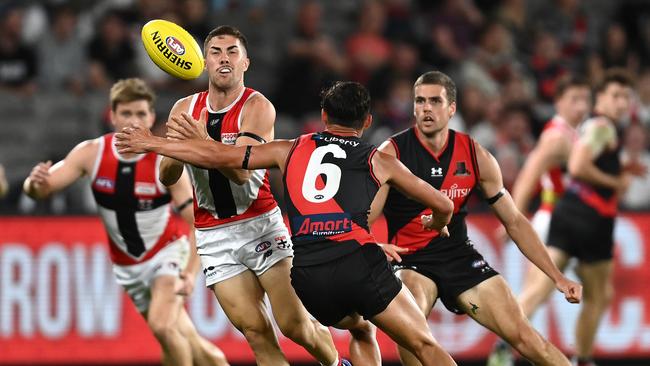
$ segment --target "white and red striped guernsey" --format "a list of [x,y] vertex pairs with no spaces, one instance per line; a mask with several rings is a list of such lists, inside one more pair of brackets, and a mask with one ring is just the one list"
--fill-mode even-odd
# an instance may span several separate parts
[[130,159],[125,159],[118,154],[113,141],[113,134],[108,134],[98,138],[100,145],[91,176],[91,188],[98,206],[98,210],[108,235],[111,258],[116,265],[130,265],[140,263],[149,259],[166,246],[184,235],[180,227],[172,217],[171,196],[165,187],[159,183],[159,164],[161,157],[153,153],[142,154]]
[[[543,173],[540,180],[541,188],[541,203],[540,210],[552,211],[556,202],[565,191],[569,178],[565,171],[565,166],[556,166]],[[578,139],[578,135],[577,130],[567,123],[565,119],[556,114],[552,119],[547,122],[544,128],[543,133],[553,129],[557,130],[573,143]]]
[[[277,204],[271,192],[266,169],[252,170],[250,178],[246,183],[239,185],[231,181],[217,170],[209,170],[198,168],[187,164],[194,190],[194,206],[195,228],[200,229],[208,229],[231,223],[256,217],[275,208]],[[242,92],[232,104],[219,111],[212,110],[207,102],[208,98],[208,90],[192,95],[189,111],[193,118],[198,120],[203,107],[208,109],[207,130],[210,137],[225,144],[234,145],[240,130],[243,107],[247,100],[259,92],[249,88],[244,88]]]

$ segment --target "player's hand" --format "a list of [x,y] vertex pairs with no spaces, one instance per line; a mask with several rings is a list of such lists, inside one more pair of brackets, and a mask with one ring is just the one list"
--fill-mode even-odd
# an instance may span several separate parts
[[148,142],[153,136],[149,129],[134,125],[134,126],[124,128],[119,132],[115,134],[115,145],[119,153],[144,153],[148,152],[147,147]]
[[562,278],[556,282],[556,288],[564,294],[566,300],[570,303],[580,303],[582,296],[582,285],[563,276]]
[[42,162],[36,165],[32,170],[29,175],[30,185],[35,188],[45,188],[48,186],[49,170],[53,164],[50,160],[46,162]]
[[430,231],[435,230],[439,232],[439,237],[449,237],[450,235],[447,227],[445,222],[437,220],[433,217],[432,213],[428,215],[421,215],[421,221],[424,230]]
[[175,115],[171,117],[171,120],[167,122],[167,137],[173,139],[181,140],[194,139],[208,139],[209,137],[207,130],[207,109],[205,108],[200,112],[200,117],[198,121],[188,114],[184,112],[179,116]]
[[194,289],[195,279],[195,275],[187,271],[182,271],[179,275],[180,280],[177,286],[176,290],[176,294],[182,296],[189,297],[192,293]]
[[410,250],[407,248],[399,247],[399,246],[391,244],[378,244],[386,256],[389,262],[395,261],[399,263],[400,262],[402,261],[401,257],[398,253],[406,253]]

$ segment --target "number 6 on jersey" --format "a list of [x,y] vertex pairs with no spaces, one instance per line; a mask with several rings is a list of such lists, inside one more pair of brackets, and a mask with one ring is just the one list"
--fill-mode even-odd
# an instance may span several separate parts
[[[330,163],[323,163],[323,159],[328,153],[332,154],[334,158],[345,159],[348,154],[338,145],[330,144],[316,148],[313,152],[309,160],[302,186],[302,193],[305,199],[313,203],[320,203],[328,200],[335,196],[339,189],[341,177],[341,170],[337,165]],[[325,183],[324,187],[320,189],[316,187],[318,176],[325,175],[324,181]]]

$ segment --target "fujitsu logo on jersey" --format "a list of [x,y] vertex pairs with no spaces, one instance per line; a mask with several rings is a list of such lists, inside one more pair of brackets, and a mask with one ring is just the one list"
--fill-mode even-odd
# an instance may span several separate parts
[[440,192],[444,194],[449,198],[453,200],[453,199],[458,198],[463,198],[467,196],[470,192],[471,188],[458,188],[458,184],[454,184],[448,189],[440,189]]
[[342,145],[349,145],[353,147],[357,147],[360,143],[359,141],[354,141],[336,137],[337,136],[323,136],[319,139],[321,139],[326,142],[331,143],[336,143]]
[[350,214],[346,213],[334,213],[332,214],[320,214],[300,216],[293,218],[293,225],[295,236],[308,236],[315,237],[336,235],[352,231],[352,222]]

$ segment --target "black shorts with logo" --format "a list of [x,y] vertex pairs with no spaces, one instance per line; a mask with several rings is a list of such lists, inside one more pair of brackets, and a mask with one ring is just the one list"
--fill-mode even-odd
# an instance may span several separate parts
[[414,270],[430,279],[436,284],[438,291],[438,296],[449,311],[459,314],[465,313],[458,304],[457,299],[460,294],[499,273],[491,267],[468,239],[466,242],[458,242],[448,245],[441,245],[437,243],[426,247],[412,254],[401,256],[403,262],[393,265],[395,271],[406,269]]
[[567,193],[557,204],[552,213],[547,244],[557,248],[585,263],[592,263],[605,260],[611,260],[613,256],[614,241],[613,237],[614,227],[614,218],[601,216],[592,208],[584,204],[575,196]]
[[298,296],[308,311],[320,322],[324,325],[329,326],[336,324],[346,316],[356,313],[362,315],[365,319],[369,319],[385,310],[390,303],[398,294],[402,286],[401,281],[395,276],[383,252],[377,245],[367,244],[353,252],[325,263],[306,266],[293,266],[291,270],[291,282]]

